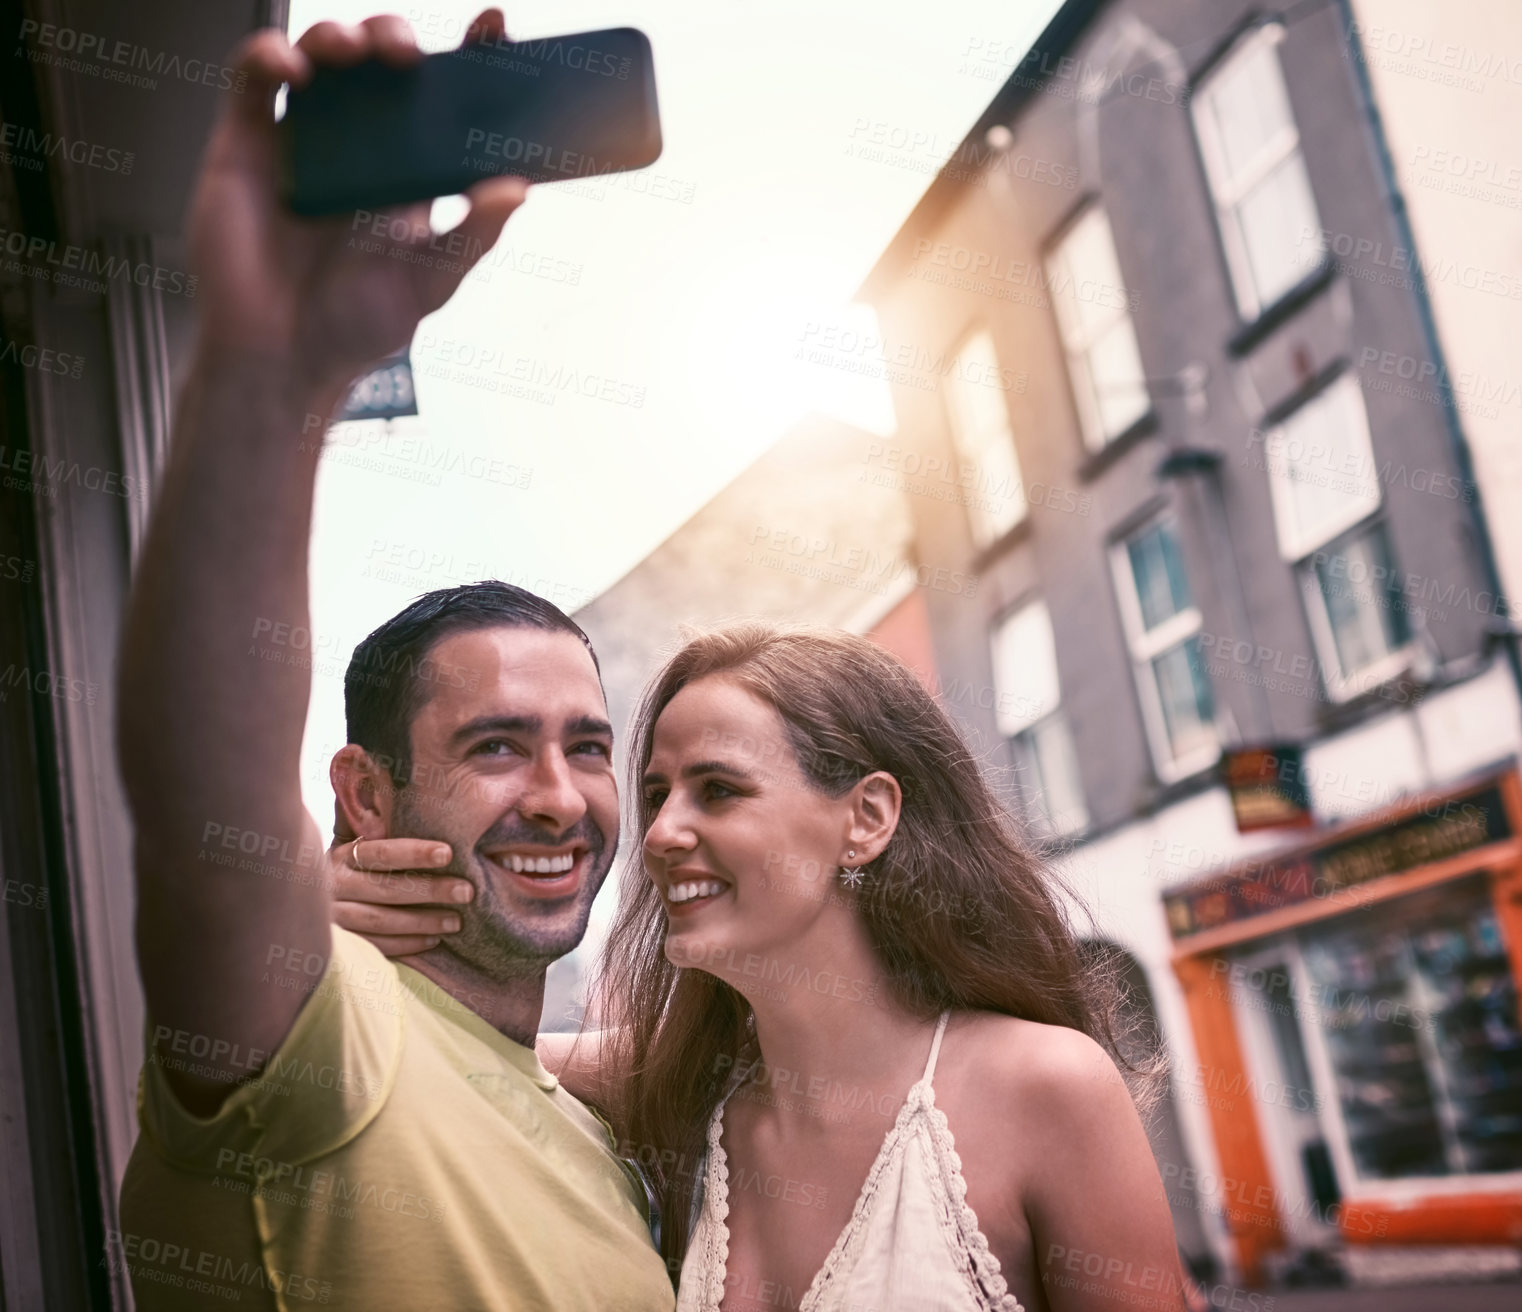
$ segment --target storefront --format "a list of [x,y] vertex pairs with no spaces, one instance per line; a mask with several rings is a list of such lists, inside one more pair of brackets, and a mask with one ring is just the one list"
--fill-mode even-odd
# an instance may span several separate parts
[[1270,1253],[1371,1245],[1522,1245],[1522,1037],[1518,1024],[1517,982],[1522,972],[1522,778],[1509,769],[1315,835],[1307,841],[1165,892],[1164,902],[1200,1065],[1195,1082],[1218,1148],[1221,1179],[1194,1181],[1203,1199],[1214,1199],[1231,1234],[1245,1280],[1261,1280]]

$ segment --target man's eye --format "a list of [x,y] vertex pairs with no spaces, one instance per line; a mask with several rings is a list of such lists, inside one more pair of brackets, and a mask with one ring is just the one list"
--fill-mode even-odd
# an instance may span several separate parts
[[579,753],[583,752],[607,758],[611,756],[611,749],[606,743],[595,741],[589,741],[575,746],[572,750]]
[[506,740],[494,739],[484,741],[476,746],[473,750],[473,754],[492,755],[501,755],[513,750],[512,744]]

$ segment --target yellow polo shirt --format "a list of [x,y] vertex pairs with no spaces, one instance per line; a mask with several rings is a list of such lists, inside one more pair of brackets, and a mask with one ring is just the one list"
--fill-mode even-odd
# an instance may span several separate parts
[[181,1107],[151,1046],[139,1087],[140,1134],[123,1181],[120,1232],[109,1233],[105,1261],[129,1270],[139,1312],[333,1307],[373,1312],[451,1309],[515,1312],[671,1312],[675,1297],[663,1263],[650,1243],[643,1191],[614,1154],[608,1126],[546,1073],[534,1051],[510,1040],[420,974],[390,961],[362,939],[335,926],[328,970],[258,1080],[236,1089],[212,1118],[195,1118]]

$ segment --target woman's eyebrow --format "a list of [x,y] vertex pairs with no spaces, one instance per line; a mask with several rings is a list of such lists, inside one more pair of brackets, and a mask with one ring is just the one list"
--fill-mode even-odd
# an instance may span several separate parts
[[709,760],[690,764],[684,767],[681,772],[684,778],[692,778],[707,774],[718,773],[728,774],[747,779],[750,777],[747,771],[741,768],[720,760]]
[[[686,778],[693,778],[716,773],[727,774],[749,780],[749,774],[741,768],[719,760],[707,760],[693,763],[683,767],[679,774]],[[662,772],[652,770],[645,773],[642,780],[642,785],[648,787],[652,785],[666,782],[666,777]]]

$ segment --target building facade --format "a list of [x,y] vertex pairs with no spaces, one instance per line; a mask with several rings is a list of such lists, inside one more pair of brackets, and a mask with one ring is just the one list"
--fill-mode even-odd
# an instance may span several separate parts
[[1522,115],[1522,10],[1481,0],[1458,0],[1438,7],[1415,0],[1351,0],[1347,26],[1381,121],[1400,206],[1409,225],[1411,256],[1403,257],[1422,277],[1440,348],[1433,359],[1381,357],[1376,366],[1393,388],[1422,403],[1447,406],[1471,453],[1474,479],[1485,504],[1502,594],[1512,600],[1522,595],[1522,494],[1522,446],[1515,439],[1522,412],[1522,379],[1514,345],[1522,336],[1522,148],[1512,127]]
[[971,740],[1010,766],[1013,796],[1096,912],[1095,934],[1133,964],[1172,1058],[1179,1151],[1158,1153],[1185,1254],[1250,1283],[1280,1274],[1374,1281],[1514,1266],[1522,1218],[1522,1093],[1516,764],[1522,721],[1483,501],[1450,401],[1404,387],[1405,363],[1441,360],[1427,288],[1401,211],[1357,24],[1343,5],[1264,7],[1228,0],[1072,0],[1018,65],[884,254],[862,291],[879,313],[895,386],[901,468],[935,471],[958,495],[909,494],[919,552],[981,578],[975,607],[925,594],[941,677],[988,695],[946,699]]

